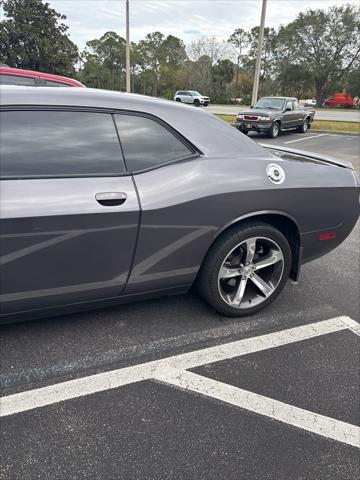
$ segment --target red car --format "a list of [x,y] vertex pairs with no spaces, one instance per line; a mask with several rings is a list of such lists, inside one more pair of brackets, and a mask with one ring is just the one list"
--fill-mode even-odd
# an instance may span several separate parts
[[9,66],[0,66],[0,84],[30,86],[45,86],[62,87],[66,86],[73,87],[86,87],[78,81],[73,79],[61,76],[39,72],[7,67]]
[[336,94],[332,97],[324,101],[324,106],[331,107],[353,108],[355,108],[354,98],[351,96],[344,93],[334,93]]

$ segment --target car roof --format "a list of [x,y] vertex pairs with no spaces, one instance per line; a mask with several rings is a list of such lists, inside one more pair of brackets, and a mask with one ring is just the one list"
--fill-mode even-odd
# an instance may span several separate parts
[[66,84],[81,87],[85,86],[76,80],[71,78],[58,75],[41,72],[23,69],[12,68],[7,66],[0,66],[0,74],[13,75],[29,77],[40,78],[46,80],[65,83]]
[[156,105],[163,104],[177,108],[180,105],[168,100],[161,99],[144,95],[114,91],[88,88],[79,90],[69,89],[65,87],[36,87],[5,85],[1,85],[2,105],[15,105],[70,106],[113,109],[129,108],[130,105],[136,109],[141,106],[145,108],[150,105],[155,103]]
[[4,108],[11,106],[18,108],[22,106],[51,107],[70,107],[126,111],[150,114],[166,122],[191,142],[204,154],[211,153],[219,158],[231,155],[238,157],[272,158],[271,154],[231,126],[216,117],[212,114],[182,103],[136,94],[104,90],[85,88],[49,87],[28,87],[1,85],[1,103]]

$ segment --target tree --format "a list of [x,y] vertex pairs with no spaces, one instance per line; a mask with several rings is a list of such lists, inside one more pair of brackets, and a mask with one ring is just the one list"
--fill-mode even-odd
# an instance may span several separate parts
[[355,97],[356,96],[360,97],[360,67],[355,68],[357,69],[352,70],[349,74],[347,81],[347,89],[349,94]]
[[[273,83],[272,80],[276,77],[275,63],[275,59],[277,55],[278,40],[276,31],[272,28],[264,27],[264,36],[262,54],[261,58],[260,89],[261,95],[264,95],[266,88],[272,88]],[[250,46],[249,53],[249,62],[254,72],[257,52],[259,33],[259,28],[258,26],[251,29],[249,36],[249,42]]]
[[169,67],[176,68],[181,66],[187,58],[185,46],[182,40],[172,35],[168,35],[163,42],[162,46],[163,54],[162,58]]
[[238,96],[238,86],[239,78],[240,62],[245,50],[248,46],[250,41],[249,34],[244,30],[238,27],[231,35],[227,41],[232,47],[236,55],[237,65],[236,70],[235,91],[235,95]]
[[82,55],[84,62],[83,68],[81,72],[81,80],[88,86],[116,90],[120,90],[123,85],[123,80],[125,65],[125,40],[114,32],[108,31],[99,39],[95,39],[87,42],[86,47]]
[[229,45],[225,42],[218,42],[215,37],[207,37],[203,36],[192,42],[188,50],[189,52],[189,57],[193,60],[194,72],[194,76],[197,80],[192,87],[208,95],[212,95],[213,79],[213,67],[216,62],[224,58],[228,55]]
[[279,65],[279,70],[276,79],[274,93],[284,96],[294,96],[300,99],[311,98],[314,94],[313,80],[312,73],[308,70],[306,65],[299,65],[288,62],[284,62]]
[[6,18],[0,22],[0,62],[7,64],[12,67],[28,69],[51,73],[72,76],[76,73],[74,66],[79,57],[77,46],[70,40],[67,33],[68,27],[59,21],[67,19],[64,15],[59,14],[55,10],[50,8],[48,3],[44,3],[40,0],[0,0]]
[[228,59],[223,59],[225,60],[220,60],[214,65],[213,70],[213,82],[216,98],[222,102],[227,102],[229,97],[227,89],[227,85],[232,81],[234,76],[235,68],[234,64]]
[[138,42],[135,48],[135,52],[143,85],[143,93],[146,93],[150,86],[150,93],[155,96],[160,95],[165,89],[165,94],[169,97],[173,85],[176,84],[176,75],[178,70],[184,63],[187,57],[185,47],[181,39],[170,35],[165,38],[163,34],[159,32],[154,32],[146,35],[145,39]]
[[304,13],[300,13],[296,19],[285,27],[280,28],[279,36],[283,42],[287,42],[288,48],[292,55],[293,63],[300,65],[305,65],[312,75],[318,103],[321,106],[325,98],[331,93],[337,82],[346,77],[360,56],[360,9],[352,4],[338,7],[333,7],[326,11],[322,10],[309,10]]
[[164,35],[159,32],[154,32],[146,35],[145,39],[138,42],[137,46],[137,50],[139,58],[139,62],[142,72],[149,72],[148,75],[152,80],[152,94],[156,97],[159,93],[159,86],[160,66],[163,60],[164,49],[162,48],[164,39]]

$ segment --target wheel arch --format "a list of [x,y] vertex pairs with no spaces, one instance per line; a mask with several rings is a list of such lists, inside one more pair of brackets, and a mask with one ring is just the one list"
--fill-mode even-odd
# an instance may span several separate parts
[[300,229],[295,219],[287,213],[269,210],[262,210],[264,211],[251,212],[235,219],[231,222],[221,228],[216,234],[207,252],[211,249],[212,246],[223,233],[238,226],[247,224],[255,221],[267,223],[280,231],[288,240],[292,253],[292,265],[290,275],[291,278],[296,281],[299,277],[301,261],[301,253],[302,251],[300,239]]

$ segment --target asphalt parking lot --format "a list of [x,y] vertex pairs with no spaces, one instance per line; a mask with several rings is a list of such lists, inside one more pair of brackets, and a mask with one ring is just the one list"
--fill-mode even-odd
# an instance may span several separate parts
[[[3,400],[1,406],[1,479],[125,479],[200,479],[289,480],[358,479],[360,474],[359,370],[359,223],[347,240],[337,249],[321,259],[304,266],[298,285],[288,283],[283,293],[268,309],[254,316],[240,320],[224,318],[215,313],[192,291],[188,295],[171,297],[74,315],[0,327],[1,341],[1,380]],[[305,135],[287,132],[274,141],[260,136],[256,141],[323,153],[351,161],[359,169],[360,138],[354,136],[318,134],[310,131]]]
[[297,149],[321,154],[344,160],[350,161],[357,170],[360,171],[360,135],[351,135],[312,131],[311,128],[306,134],[294,133],[291,131],[280,134],[278,138],[274,140],[269,138],[265,135],[252,132],[249,133],[249,137],[258,142],[270,145],[276,144],[293,149]]

